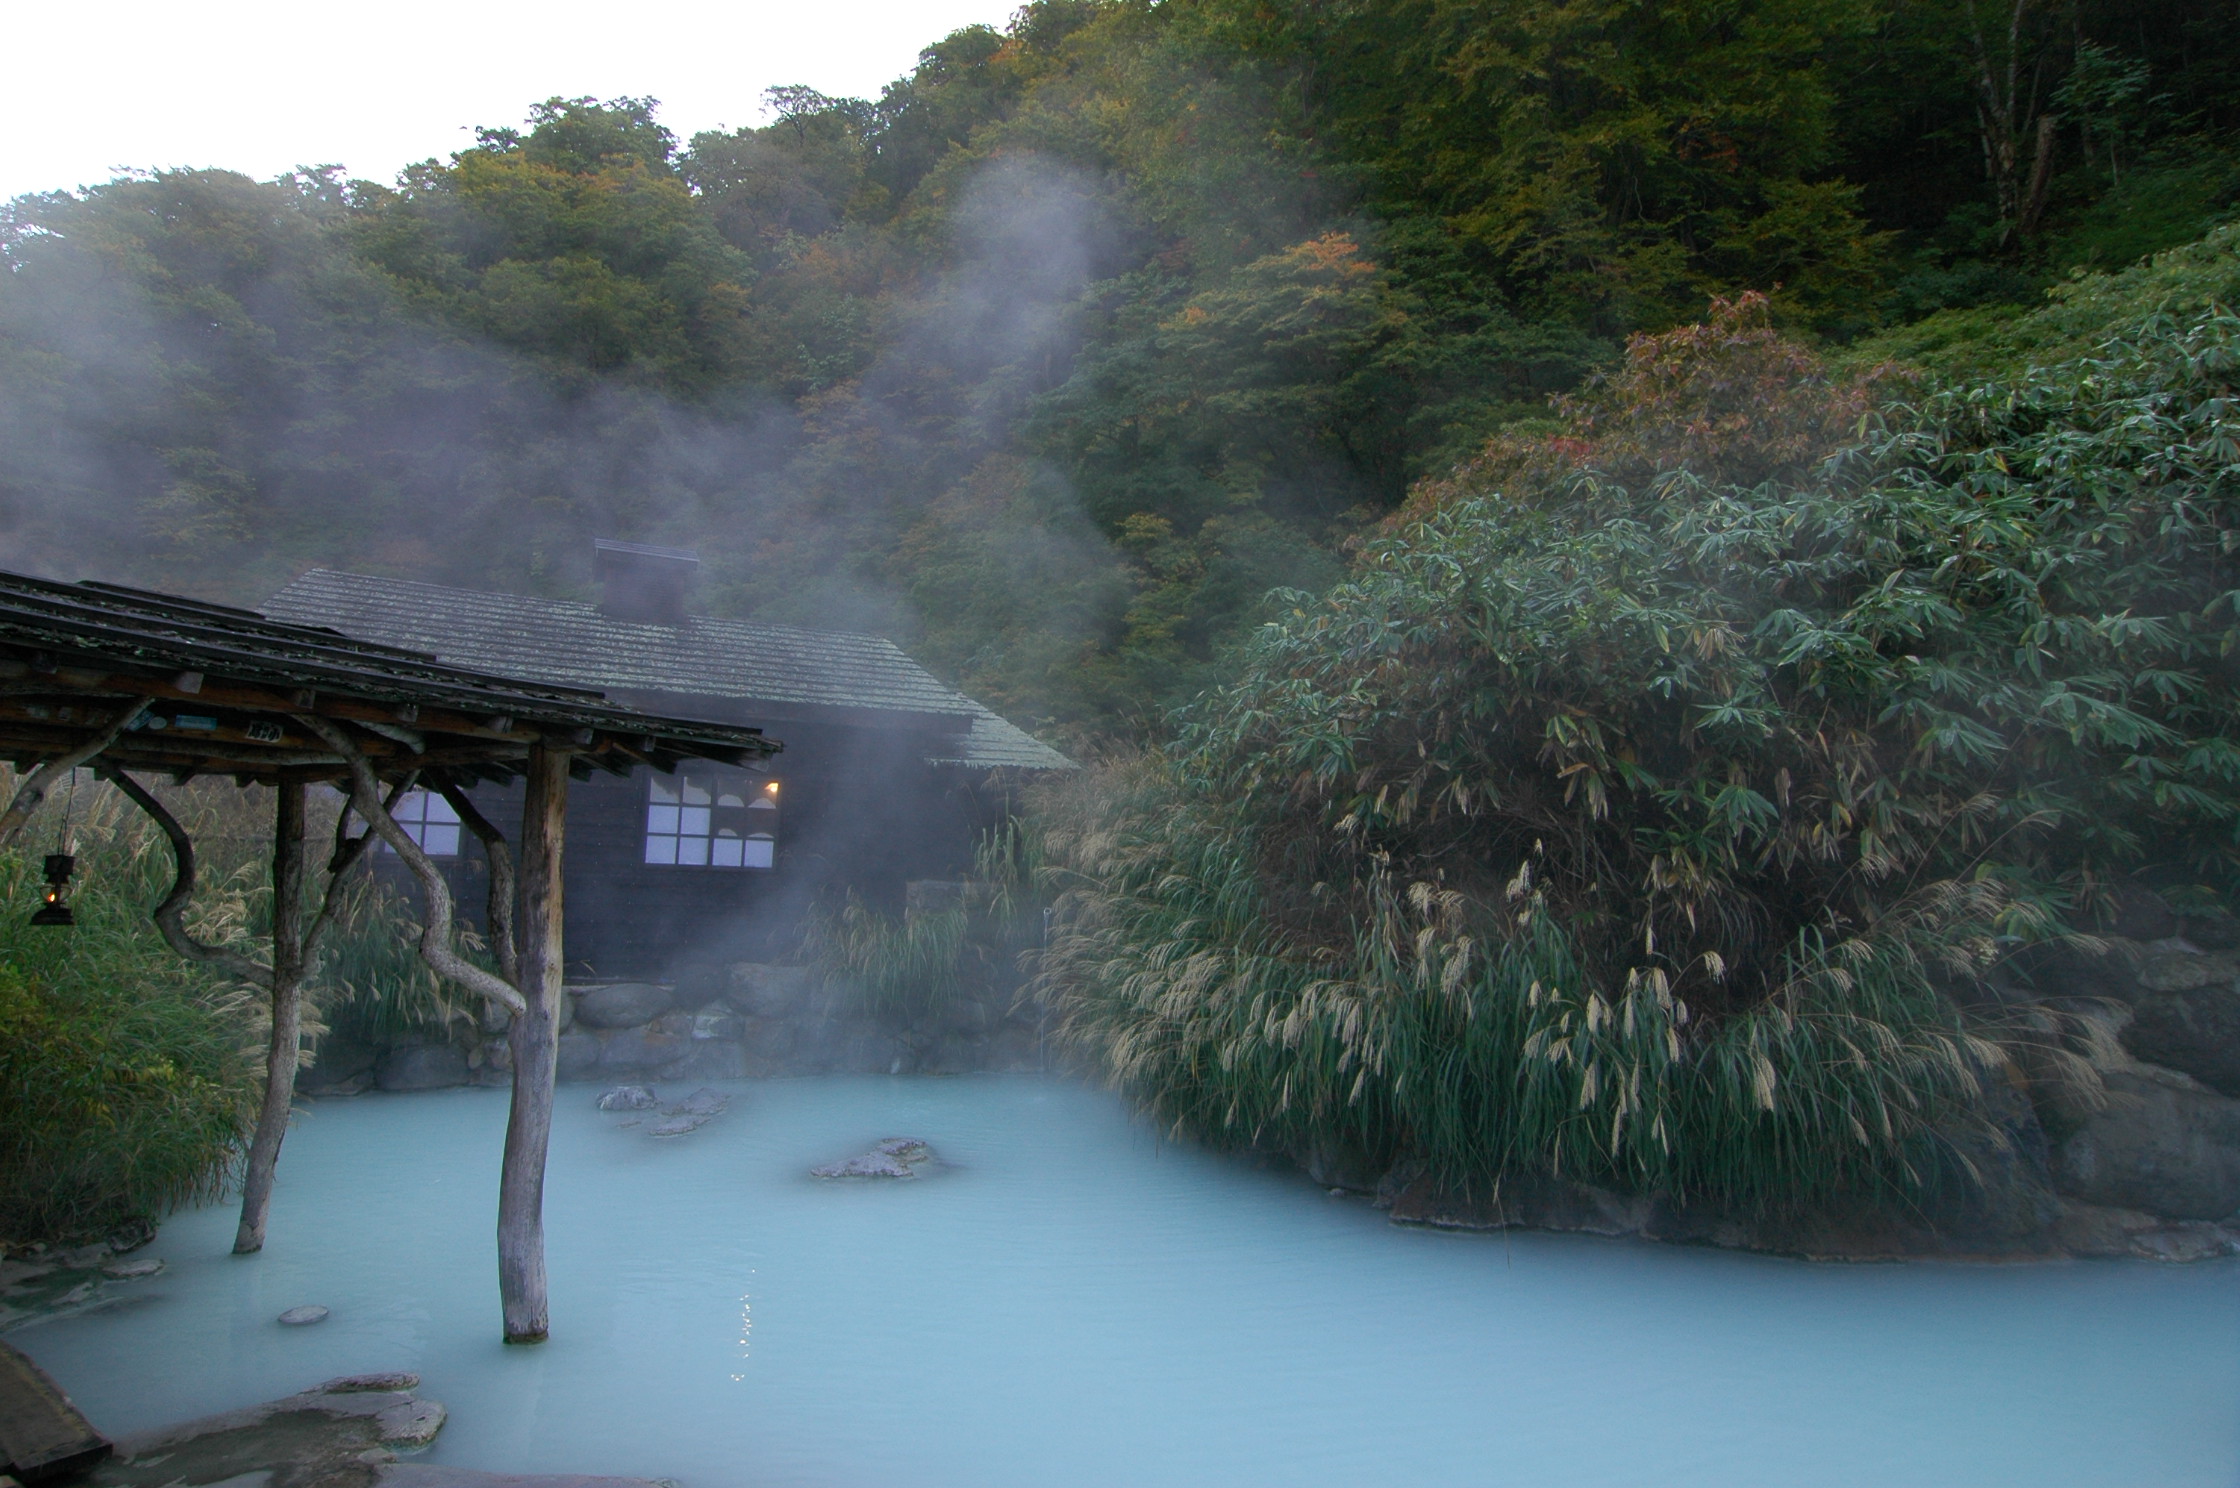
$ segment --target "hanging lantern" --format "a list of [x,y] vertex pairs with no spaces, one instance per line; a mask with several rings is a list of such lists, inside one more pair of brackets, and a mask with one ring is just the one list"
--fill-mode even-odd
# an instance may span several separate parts
[[75,926],[74,914],[66,900],[66,887],[74,871],[74,856],[66,853],[46,854],[44,862],[44,878],[47,885],[42,905],[33,914],[30,923],[36,926]]

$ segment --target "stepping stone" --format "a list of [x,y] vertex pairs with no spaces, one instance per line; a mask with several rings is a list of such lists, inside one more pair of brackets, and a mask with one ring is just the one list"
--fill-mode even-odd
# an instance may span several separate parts
[[310,1304],[287,1309],[278,1316],[278,1322],[286,1326],[307,1326],[324,1321],[330,1314],[330,1310],[325,1306]]

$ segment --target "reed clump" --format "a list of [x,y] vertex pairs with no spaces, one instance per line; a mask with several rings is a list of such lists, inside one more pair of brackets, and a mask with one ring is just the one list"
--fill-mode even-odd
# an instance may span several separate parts
[[1184,710],[1167,748],[1046,797],[1040,821],[1058,916],[1040,982],[1072,1041],[1181,1131],[1297,1150],[1335,1137],[1467,1187],[1525,1170],[1740,1206],[1909,1203],[1972,1173],[1968,1154],[1998,1140],[1985,1089],[2017,1067],[2075,1066],[2076,1032],[2039,1008],[1984,1014],[1973,994],[2022,946],[2087,928],[2114,881],[2183,882],[2229,894],[2240,877],[2240,695],[2228,659],[2240,646],[2240,430],[2233,417],[2240,320],[2218,309],[2126,326],[2085,358],[2000,381],[1886,392],[1840,447],[1728,480],[1684,457],[1695,432],[1659,430],[1657,407],[1608,407],[1640,390],[1779,373],[1793,395],[1752,400],[1825,436],[1809,356],[1767,356],[1762,322],[1745,306],[1724,308],[1730,339],[1700,329],[1637,342],[1630,359],[1660,375],[1616,376],[1530,459],[1511,448],[1419,495],[1407,520],[1362,550],[1352,578],[1323,594],[1294,593],[1233,661],[1232,680]]
[[[72,1239],[155,1218],[178,1204],[216,1197],[230,1181],[254,1114],[260,1081],[254,1050],[263,1037],[264,1011],[254,993],[177,957],[150,926],[147,910],[168,892],[172,869],[167,843],[117,793],[83,779],[35,818],[16,848],[0,854],[0,1127],[0,1243]],[[40,857],[61,841],[64,811],[79,863],[72,898],[75,928],[33,927],[27,920],[40,895]],[[219,872],[197,904],[197,933],[212,940],[233,938],[255,914],[254,885],[245,874]]]

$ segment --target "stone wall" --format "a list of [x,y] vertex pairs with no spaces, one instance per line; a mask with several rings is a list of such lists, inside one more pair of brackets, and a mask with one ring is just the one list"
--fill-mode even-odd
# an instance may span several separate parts
[[[701,1001],[670,983],[634,982],[572,984],[564,990],[559,1055],[561,1081],[696,1080],[835,1073],[932,1074],[1035,1070],[1045,1067],[1038,1007],[1013,1007],[1008,994],[960,998],[916,1019],[880,1018],[860,1010],[863,1000],[847,985],[823,981],[807,967],[746,962],[733,965],[716,995]],[[502,1016],[456,1022],[445,1034],[406,1037],[378,1047],[331,1035],[321,1040],[298,1086],[308,1095],[353,1094],[372,1089],[404,1091],[510,1083],[511,1057]]]

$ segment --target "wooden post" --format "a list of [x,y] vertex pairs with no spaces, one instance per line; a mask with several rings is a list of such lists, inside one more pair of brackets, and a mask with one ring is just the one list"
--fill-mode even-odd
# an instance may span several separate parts
[[505,1144],[499,1209],[498,1246],[505,1343],[544,1342],[549,1324],[541,1207],[557,1064],[558,1018],[564,973],[563,932],[563,850],[570,752],[538,743],[530,752],[520,843],[521,914],[518,924],[519,990],[526,1007],[513,1017],[509,1035],[513,1065],[513,1095]]
[[242,1208],[233,1250],[239,1256],[261,1251],[277,1161],[290,1115],[301,1046],[302,1006],[301,986],[305,970],[303,907],[306,788],[303,779],[284,777],[278,782],[272,876],[272,911],[271,1024],[263,1102],[246,1162]]

